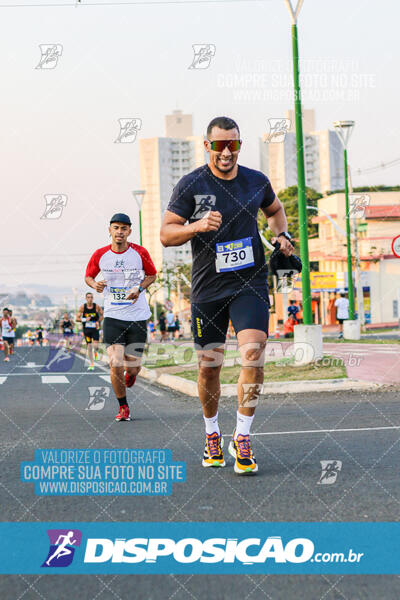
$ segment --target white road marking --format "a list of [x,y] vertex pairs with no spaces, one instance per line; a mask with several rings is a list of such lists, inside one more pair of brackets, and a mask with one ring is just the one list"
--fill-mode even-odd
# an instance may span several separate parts
[[[13,372],[6,375],[9,377],[21,377],[25,376],[29,377],[33,377],[37,375],[41,376],[43,374],[39,372],[37,373],[28,372],[30,373],[17,373]],[[87,375],[91,376],[95,375],[97,376],[100,374],[97,372],[86,372],[88,371],[82,372],[71,372],[67,371],[66,373],[69,375]],[[50,373],[56,374],[61,372],[54,371],[50,371]]]
[[0,377],[0,385],[4,383],[6,381],[7,377],[6,376],[4,377]]
[[[162,393],[149,388],[142,384],[137,381],[136,381],[134,385],[139,387],[156,396],[160,396],[164,395]],[[107,373],[109,373],[109,368],[107,368],[101,365],[102,364],[97,364],[96,367]],[[102,378],[106,381],[111,383],[111,379],[106,379],[102,376],[98,376]],[[75,355],[82,359],[80,360],[86,361],[83,357],[78,354]],[[108,377],[110,378],[109,374]]]
[[57,375],[49,376],[51,375],[46,375],[41,377],[43,385],[44,384],[65,383],[69,383],[69,381],[67,377],[63,375]]
[[[391,426],[371,427],[357,428],[335,429],[302,430],[285,431],[271,432],[267,432],[251,433],[251,437],[260,436],[287,435],[294,434],[321,433],[329,433],[348,432],[369,431],[392,430],[400,430],[400,425],[398,426]],[[227,434],[221,437],[231,437],[231,435]]]
[[99,377],[108,383],[111,383],[111,379],[110,375],[99,375]]

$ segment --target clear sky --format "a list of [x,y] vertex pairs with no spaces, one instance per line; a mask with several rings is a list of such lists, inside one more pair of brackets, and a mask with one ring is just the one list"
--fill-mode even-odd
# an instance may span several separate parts
[[[32,284],[75,286],[84,292],[83,271],[92,251],[108,243],[107,222],[114,212],[123,211],[137,218],[131,191],[140,187],[137,143],[114,144],[119,132],[118,118],[137,118],[143,120],[137,139],[164,135],[164,115],[177,108],[194,115],[194,134],[203,134],[210,119],[222,113],[239,121],[244,142],[240,163],[259,169],[258,137],[267,131],[268,118],[283,117],[286,109],[293,107],[290,18],[283,0],[228,2],[149,2],[125,5],[112,1],[91,5],[85,0],[75,8],[73,0],[0,0],[2,108],[1,171],[2,218],[0,252],[0,281],[8,286]],[[359,176],[356,171],[400,158],[400,136],[398,27],[400,7],[398,0],[375,1],[361,0],[305,0],[299,19],[299,44],[303,82],[303,108],[315,108],[318,129],[329,128],[335,119],[354,119],[356,123],[349,149],[354,185],[400,184],[400,165]],[[217,49],[208,69],[189,69],[193,56],[192,44],[213,43]],[[65,194],[68,202],[58,220],[41,219],[45,206],[44,194]],[[54,69],[37,68],[41,55],[39,44],[60,44],[63,50]],[[19,4],[44,6],[15,7]],[[136,231],[131,241],[139,241]]]

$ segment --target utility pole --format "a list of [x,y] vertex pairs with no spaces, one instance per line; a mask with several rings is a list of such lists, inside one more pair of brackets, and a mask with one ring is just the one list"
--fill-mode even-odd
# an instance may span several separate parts
[[[361,276],[361,269],[359,249],[358,240],[358,235],[356,217],[356,212],[357,211],[353,210],[352,215],[352,228],[354,244],[355,269],[356,279],[356,291],[358,315],[358,320],[359,318],[361,328],[364,328],[365,324],[364,297],[363,299],[363,288]],[[348,171],[349,189],[350,195],[353,191],[352,184],[350,167],[348,165]]]

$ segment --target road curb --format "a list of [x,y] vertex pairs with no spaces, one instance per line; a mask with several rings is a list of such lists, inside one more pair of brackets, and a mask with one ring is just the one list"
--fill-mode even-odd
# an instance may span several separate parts
[[[295,381],[265,382],[263,390],[264,393],[279,395],[311,392],[324,392],[352,390],[376,390],[387,385],[368,381],[349,378],[340,378],[336,379],[314,380]],[[147,380],[153,383],[158,384],[191,397],[198,397],[197,383],[178,376],[165,373],[158,373],[156,369],[150,369],[142,366],[139,377]],[[229,397],[237,395],[237,388],[236,384],[221,384],[221,397]],[[104,365],[101,366],[108,373],[108,368]],[[79,351],[80,356],[86,353],[82,351]]]
[[[375,390],[383,386],[377,383],[346,378],[347,379],[306,380],[302,381],[266,382],[264,385],[264,393],[277,394],[297,393],[325,391],[362,390]],[[150,381],[192,397],[198,397],[197,383],[188,380],[178,376],[165,373],[158,374],[156,369],[149,369],[143,366],[139,376]],[[237,396],[237,388],[236,384],[221,384],[221,397]]]

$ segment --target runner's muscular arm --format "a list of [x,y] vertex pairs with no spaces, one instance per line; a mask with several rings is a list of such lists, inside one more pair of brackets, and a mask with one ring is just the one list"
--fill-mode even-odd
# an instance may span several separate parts
[[96,292],[101,293],[103,292],[107,284],[105,280],[97,282],[94,278],[89,276],[85,276],[85,281],[88,286],[96,290]]
[[[288,225],[286,216],[283,205],[276,195],[274,201],[267,208],[260,208],[267,219],[269,227],[276,236],[283,232],[288,231]],[[285,237],[281,236],[278,240],[280,244],[280,248],[284,255],[289,256],[293,251],[293,246]],[[273,238],[271,243],[274,243],[278,238]]]
[[[143,291],[149,287],[156,279],[156,275],[149,275],[144,278],[144,279],[140,284],[143,289]],[[137,300],[139,296],[138,286],[134,286],[129,292],[126,297],[127,299],[132,300]],[[138,291],[133,291],[136,290]]]
[[217,231],[221,225],[222,217],[218,211],[209,211],[203,218],[186,225],[186,219],[168,210],[165,213],[160,233],[160,238],[161,242],[164,247],[173,246],[180,246],[190,240],[198,233],[210,231]]
[[76,322],[81,322],[82,317],[84,308],[83,304],[79,309],[76,316]]
[[156,279],[156,275],[147,275],[143,281],[141,282],[141,286],[143,289],[144,290],[148,288]]

